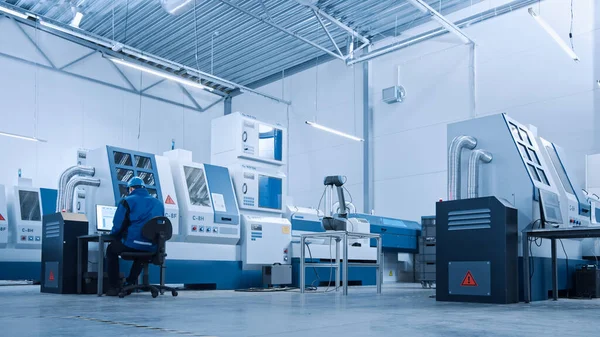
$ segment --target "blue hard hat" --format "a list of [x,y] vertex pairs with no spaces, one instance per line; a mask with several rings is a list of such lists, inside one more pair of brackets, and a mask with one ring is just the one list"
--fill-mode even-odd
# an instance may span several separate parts
[[145,187],[144,182],[141,178],[137,177],[134,177],[128,182],[127,186],[128,188],[140,186],[143,187]]

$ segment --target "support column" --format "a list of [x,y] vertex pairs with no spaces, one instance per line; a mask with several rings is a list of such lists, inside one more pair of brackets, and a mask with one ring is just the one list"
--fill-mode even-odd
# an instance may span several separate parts
[[[374,208],[374,172],[373,167],[374,161],[373,152],[373,110],[371,102],[371,94],[370,90],[372,81],[371,76],[371,61],[367,61],[362,63],[363,71],[363,79],[362,83],[363,89],[363,137],[364,141],[363,146],[363,165],[364,207],[363,212],[369,215]],[[369,48],[363,52],[368,54]]]
[[232,98],[231,96],[227,96],[224,100],[224,115],[227,115],[232,113]]
[[594,25],[593,40],[592,55],[594,67],[593,72],[594,76],[592,85],[594,86],[594,103],[593,101],[594,113],[593,119],[594,121],[594,140],[593,153],[597,153],[600,152],[600,81],[600,57],[600,32],[598,31],[600,28],[600,3],[594,1],[593,5]]

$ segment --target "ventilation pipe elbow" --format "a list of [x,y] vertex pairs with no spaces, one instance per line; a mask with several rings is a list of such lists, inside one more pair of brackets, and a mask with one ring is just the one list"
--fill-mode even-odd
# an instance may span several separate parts
[[100,180],[95,178],[76,176],[71,179],[67,184],[65,191],[65,209],[68,213],[73,212],[73,205],[75,190],[78,186],[89,186],[100,187]]
[[448,200],[454,200],[461,199],[461,165],[462,151],[465,147],[470,150],[474,149],[477,145],[477,141],[474,137],[463,135],[454,138],[449,148],[448,159]]
[[65,209],[65,205],[66,205],[64,197],[65,192],[67,183],[76,175],[87,176],[94,176],[96,170],[92,167],[86,166],[73,166],[68,168],[61,174],[58,185],[58,191],[56,207],[56,212],[60,212]]
[[469,158],[468,177],[467,186],[468,194],[468,198],[475,198],[479,197],[479,184],[480,168],[483,163],[490,163],[493,157],[492,154],[484,150],[474,150]]

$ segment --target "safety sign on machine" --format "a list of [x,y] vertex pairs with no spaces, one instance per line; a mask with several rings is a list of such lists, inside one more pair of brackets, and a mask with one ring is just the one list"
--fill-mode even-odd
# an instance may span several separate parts
[[167,195],[167,197],[165,201],[165,204],[175,205],[175,204],[174,200],[169,196],[171,195]]
[[473,277],[472,273],[469,271],[468,270],[461,284],[461,286],[466,287],[477,287],[478,285],[474,278]]

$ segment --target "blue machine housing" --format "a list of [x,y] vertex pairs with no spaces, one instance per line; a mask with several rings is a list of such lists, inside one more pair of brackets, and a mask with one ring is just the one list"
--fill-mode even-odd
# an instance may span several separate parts
[[238,225],[240,224],[240,217],[236,203],[236,197],[234,193],[228,168],[206,164],[204,164],[205,173],[209,189],[211,193],[215,193],[223,195],[226,211],[215,210],[213,205],[215,223]]
[[[370,232],[374,234],[380,234],[382,238],[382,249],[385,251],[392,251],[408,253],[418,253],[418,238],[421,234],[421,225],[417,222],[405,220],[384,217],[358,213],[352,213],[347,216],[350,218],[363,218],[370,222]],[[370,243],[371,247],[376,247],[376,240],[372,238]]]

